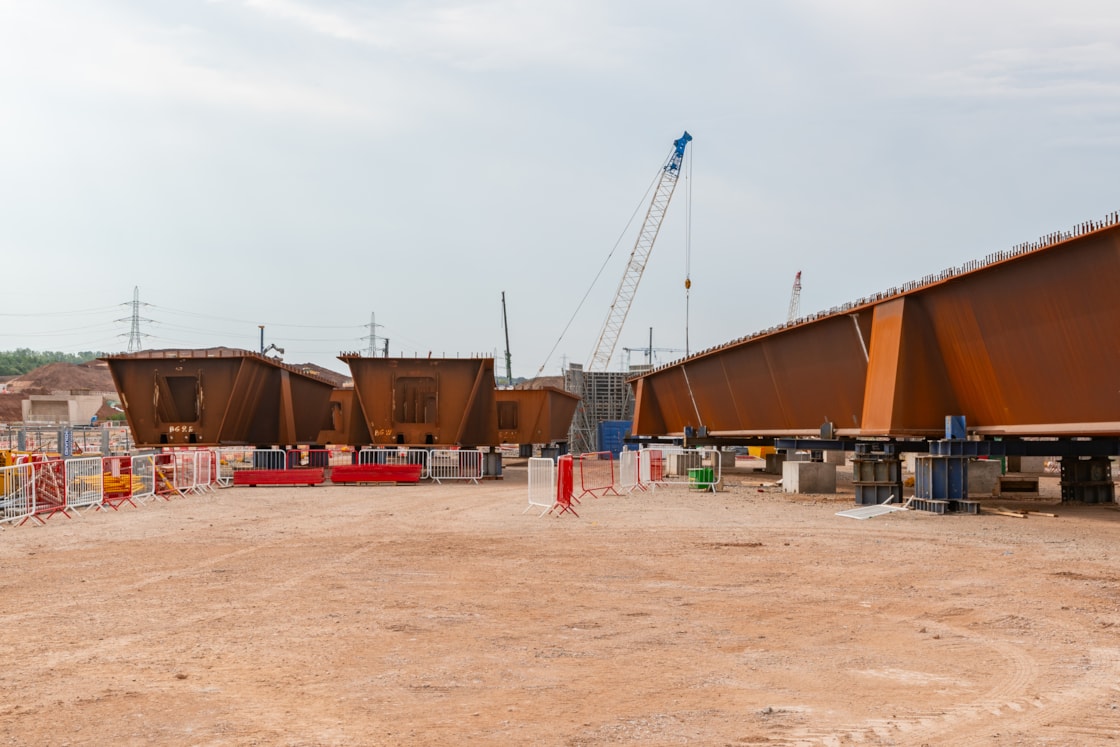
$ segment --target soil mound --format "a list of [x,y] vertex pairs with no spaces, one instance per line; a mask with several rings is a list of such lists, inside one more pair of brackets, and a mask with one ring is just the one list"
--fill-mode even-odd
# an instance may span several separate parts
[[57,362],[40,367],[14,379],[8,384],[12,390],[35,390],[44,393],[68,391],[116,392],[115,386],[107,365],[99,360],[87,363],[77,364]]

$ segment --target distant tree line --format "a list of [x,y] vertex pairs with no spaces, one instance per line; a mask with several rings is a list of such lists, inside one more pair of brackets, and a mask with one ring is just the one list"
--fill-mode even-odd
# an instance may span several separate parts
[[105,354],[100,352],[86,351],[75,353],[67,353],[51,351],[35,351],[25,348],[21,348],[13,351],[0,351],[0,376],[22,375],[42,366],[52,363],[61,362],[76,364],[81,364],[95,359]]

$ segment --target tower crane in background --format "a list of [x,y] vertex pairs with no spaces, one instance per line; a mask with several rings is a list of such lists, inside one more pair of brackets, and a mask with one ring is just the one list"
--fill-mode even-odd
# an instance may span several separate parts
[[787,322],[793,322],[800,314],[800,298],[802,286],[801,279],[802,272],[799,270],[796,274],[793,285],[790,299]]
[[620,334],[648,259],[676,185],[687,144],[693,139],[686,130],[681,137],[674,141],[674,147],[661,171],[646,217],[631,254],[588,366],[588,371],[606,371],[614,354]]

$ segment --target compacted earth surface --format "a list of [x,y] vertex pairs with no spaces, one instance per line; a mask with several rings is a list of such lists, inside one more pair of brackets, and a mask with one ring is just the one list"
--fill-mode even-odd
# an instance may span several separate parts
[[0,634],[5,660],[0,672],[0,745],[1104,745],[1120,738],[1120,512],[1106,506],[1064,506],[1051,501],[984,502],[1038,511],[1026,517],[898,512],[861,521],[835,515],[854,506],[850,492],[827,496],[785,494],[754,473],[729,474],[718,493],[676,488],[581,500],[577,516],[527,511],[526,463],[514,460],[499,479],[477,484],[232,489],[0,530]]

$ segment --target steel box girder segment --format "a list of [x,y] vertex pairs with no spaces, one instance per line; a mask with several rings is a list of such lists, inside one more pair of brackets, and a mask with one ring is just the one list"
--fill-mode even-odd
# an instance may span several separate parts
[[[836,423],[838,433],[847,436],[935,436],[942,433],[945,412],[963,413],[973,432],[985,435],[1034,436],[1120,435],[1120,401],[1113,373],[1120,368],[1120,303],[1113,289],[1120,276],[1120,226],[1112,226],[943,279],[883,300],[728,345],[636,378],[636,435],[680,435],[688,427],[706,426],[711,436],[771,435],[786,436],[815,434],[826,418]],[[852,360],[843,343],[855,329],[868,352],[862,381],[856,383]],[[784,358],[772,352],[786,339],[795,353]]]
[[707,427],[708,436],[789,435],[818,433],[825,419],[857,428],[862,407],[867,365],[861,338],[870,333],[870,314],[855,318],[845,315],[798,327],[703,354],[635,379],[635,435],[684,435],[686,428]]
[[499,444],[494,383],[494,364],[492,358],[370,358],[354,355],[339,356],[349,366],[359,404],[370,433],[371,443],[379,445],[418,445],[494,446]]
[[329,401],[333,385],[255,353],[225,349],[209,350],[151,351],[103,358],[108,364],[135,442],[140,446],[187,445],[283,444],[312,443],[329,417]]
[[[495,391],[495,398],[498,409],[499,438],[502,443],[519,444],[545,444],[567,440],[573,417],[580,400],[580,396],[552,387],[535,389],[500,389]],[[508,414],[509,408],[514,408],[516,425],[503,420],[503,409]]]

